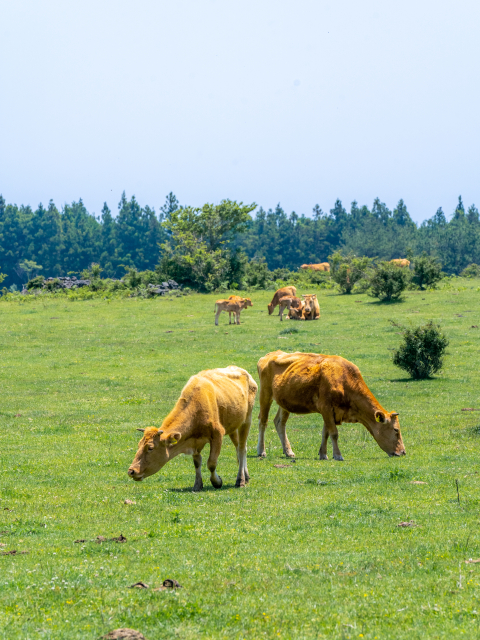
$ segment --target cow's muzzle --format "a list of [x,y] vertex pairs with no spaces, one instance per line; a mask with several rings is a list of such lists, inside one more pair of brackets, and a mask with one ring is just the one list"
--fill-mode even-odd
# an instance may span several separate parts
[[388,454],[390,458],[391,457],[400,457],[406,455],[406,453],[405,449],[398,453],[396,452]]
[[130,477],[134,480],[137,481],[141,481],[143,478],[143,474],[141,475],[133,468],[129,468],[128,472],[127,472]]

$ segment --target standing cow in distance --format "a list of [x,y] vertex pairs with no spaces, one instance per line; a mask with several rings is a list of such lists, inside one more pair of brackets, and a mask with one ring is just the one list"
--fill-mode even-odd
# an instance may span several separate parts
[[315,271],[329,272],[330,270],[330,265],[327,261],[323,263],[313,264],[305,264],[301,265],[301,269],[309,269]]
[[303,317],[304,320],[318,320],[320,317],[320,307],[317,298],[316,294],[307,294],[302,296],[303,300],[304,298]]
[[279,407],[273,423],[280,438],[285,456],[295,458],[286,433],[286,424],[290,413],[301,414],[319,413],[323,416],[324,425],[319,455],[321,460],[327,460],[327,439],[331,436],[333,447],[333,459],[343,460],[338,444],[338,426],[344,422],[351,423],[359,422],[365,426],[381,448],[390,456],[400,456],[406,453],[402,439],[398,417],[398,413],[385,411],[368,388],[358,368],[352,363],[339,356],[297,352],[291,353],[277,351],[268,354],[260,359],[257,366],[260,380],[260,398],[259,435],[257,452],[260,457],[266,457],[264,436],[267,425],[269,410],[274,399]]
[[236,449],[239,468],[236,483],[236,487],[244,487],[249,478],[247,464],[246,443],[250,429],[253,406],[258,386],[248,372],[236,366],[203,371],[191,377],[183,389],[180,397],[175,406],[163,422],[160,429],[153,427],[138,430],[144,431],[136,455],[128,470],[128,474],[133,480],[140,481],[156,473],[168,462],[179,454],[192,455],[196,472],[194,491],[199,491],[203,489],[201,470],[201,452],[206,444],[210,443],[210,453],[207,464],[212,485],[216,488],[222,487],[222,480],[216,471],[217,463],[224,435],[229,435]]
[[391,262],[390,263],[396,266],[403,268],[408,268],[410,265],[410,261],[407,259],[393,259],[389,261]]
[[230,296],[230,298],[226,300],[217,300],[215,303],[215,325],[218,325],[218,320],[222,311],[225,311],[229,313],[229,324],[231,324],[231,317],[234,313],[234,324],[240,325],[240,314],[243,309],[254,306],[250,298],[241,298],[237,296]]
[[[279,305],[280,299],[284,297],[296,297],[296,286],[287,286],[277,290],[274,295],[271,302],[268,305],[268,312],[271,316],[273,312],[277,305]],[[279,315],[281,315],[281,310],[279,310]]]

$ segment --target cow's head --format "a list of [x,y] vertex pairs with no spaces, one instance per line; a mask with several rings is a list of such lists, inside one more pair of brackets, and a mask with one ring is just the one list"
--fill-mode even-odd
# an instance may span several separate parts
[[149,427],[145,429],[137,429],[144,432],[144,434],[138,445],[138,449],[133,461],[128,470],[128,474],[134,481],[139,481],[156,473],[173,457],[180,453],[179,448],[180,433],[175,433],[163,434],[163,431],[154,427]]
[[316,294],[305,294],[307,295],[302,295],[302,298],[304,298],[304,306],[305,314],[308,315],[315,312],[315,302],[317,297]]
[[270,316],[272,314],[274,309],[274,305],[271,303],[270,303],[266,306],[268,307],[268,312]]
[[303,315],[304,303],[302,300],[296,299],[293,300],[289,310],[289,318],[295,320],[299,320],[303,319]]
[[406,454],[405,448],[402,439],[398,417],[399,414],[395,412],[390,413],[377,410],[374,415],[374,422],[371,422],[367,427],[379,445],[390,457],[395,456],[401,456]]
[[253,307],[253,303],[252,303],[251,299],[247,298],[243,298],[242,300],[242,304],[243,308],[250,307],[248,306]]

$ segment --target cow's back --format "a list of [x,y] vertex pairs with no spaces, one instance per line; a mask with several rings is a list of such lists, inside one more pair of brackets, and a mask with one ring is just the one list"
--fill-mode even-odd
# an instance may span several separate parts
[[245,421],[246,416],[252,409],[257,389],[257,384],[247,371],[235,366],[201,371],[190,379],[182,392],[182,396],[194,411],[204,416],[207,412],[210,419],[219,421],[228,433],[242,425]]

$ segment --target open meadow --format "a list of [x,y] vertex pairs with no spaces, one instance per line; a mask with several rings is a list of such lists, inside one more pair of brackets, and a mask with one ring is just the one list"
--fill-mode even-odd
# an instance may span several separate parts
[[[480,565],[464,561],[480,558],[480,294],[477,281],[457,279],[436,291],[406,293],[403,302],[382,305],[366,295],[339,296],[331,291],[318,291],[322,317],[318,322],[281,322],[266,312],[272,291],[251,292],[254,306],[242,312],[240,326],[229,325],[226,313],[214,327],[214,294],[173,298],[67,301],[60,295],[17,302],[0,302],[0,552],[28,552],[0,556],[0,639],[95,639],[115,628],[130,627],[143,632],[147,639],[336,638],[393,639],[480,638]],[[318,461],[322,422],[321,415],[291,416],[286,427],[297,461],[286,460],[273,425],[274,404],[266,436],[267,459],[256,458],[258,396],[248,443],[249,486],[236,490],[237,461],[232,443],[226,437],[217,468],[225,483],[220,491],[211,487],[204,454],[204,492],[193,494],[194,468],[191,456],[179,456],[153,476],[138,484],[126,476],[140,436],[136,428],[161,425],[189,377],[201,370],[235,364],[248,370],[258,382],[256,363],[261,356],[278,349],[342,355],[357,364],[374,395],[388,411],[398,411],[407,456],[389,459],[361,424],[339,426],[339,443],[345,462],[329,461]],[[391,363],[391,353],[402,337],[388,319],[402,323],[439,322],[450,340],[443,373],[430,380],[412,381]],[[174,591],[153,591],[166,578],[176,579],[184,588]],[[150,589],[127,588],[140,580]],[[127,542],[107,540],[122,534]]]

